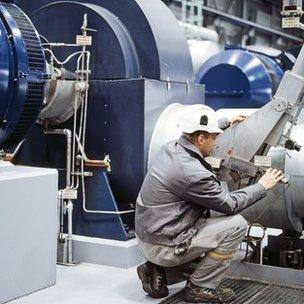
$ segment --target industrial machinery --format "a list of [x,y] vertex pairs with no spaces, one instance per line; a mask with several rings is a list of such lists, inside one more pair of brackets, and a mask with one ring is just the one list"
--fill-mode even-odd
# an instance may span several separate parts
[[[2,156],[19,164],[59,169],[60,226],[59,231],[59,262],[69,265],[73,264],[72,234],[124,241],[134,237],[134,224],[133,215],[136,198],[147,169],[147,158],[150,140],[155,125],[161,113],[168,105],[177,100],[185,104],[204,103],[204,86],[193,84],[194,76],[188,45],[176,20],[167,7],[160,1],[132,0],[127,1],[113,0],[92,0],[85,3],[78,1],[20,1],[1,3],[1,16],[3,20],[9,18],[14,26],[22,32],[17,37],[11,24],[5,24],[0,48],[6,48],[1,54],[1,71],[11,69],[10,73],[2,73],[0,90],[2,113],[10,113],[6,108],[11,105],[11,117],[5,114],[2,121],[5,136],[0,138],[0,147],[4,150]],[[23,69],[16,69],[14,64],[23,55]],[[40,91],[30,91],[32,82],[39,84]],[[30,33],[22,31],[27,21],[31,27]],[[28,72],[28,62],[33,65],[33,71]],[[32,22],[15,4],[25,10]],[[23,113],[27,119],[26,124],[21,119]],[[11,93],[20,94],[21,98],[15,98]],[[36,105],[31,102],[30,97],[34,98]]]
[[[264,102],[259,105],[266,103],[260,110],[253,110],[250,116],[243,122],[226,130],[223,134],[219,134],[214,154],[210,160],[222,181],[227,185],[230,190],[237,189],[256,182],[266,169],[272,166],[285,172],[285,177],[282,183],[269,193],[267,197],[251,207],[242,212],[253,228],[257,226],[264,230],[268,227],[282,229],[283,233],[278,236],[270,236],[268,244],[264,251],[264,257],[259,243],[262,239],[251,237],[248,233],[248,242],[255,250],[253,258],[255,262],[303,270],[304,245],[302,236],[303,228],[303,211],[302,188],[304,176],[302,167],[303,153],[301,149],[303,142],[302,136],[303,130],[303,105],[304,47],[301,51],[291,71],[286,71],[283,77],[274,96],[268,103]],[[162,114],[157,124],[151,141],[150,154],[152,162],[161,145],[170,140],[178,138],[180,134],[177,129],[178,115],[188,106],[176,103],[170,105]],[[232,68],[241,56],[250,58],[244,66],[235,72],[240,74],[233,79],[239,81],[241,73],[248,74],[248,79],[259,84],[258,78],[265,74],[265,66],[248,52],[241,51],[227,51],[230,60],[225,60],[227,70]],[[216,108],[221,107],[244,108],[241,104],[237,102],[237,91],[229,93],[226,89],[225,95],[219,104],[212,104]],[[223,74],[220,69],[212,74],[212,70],[217,68],[207,62],[201,69],[210,69],[212,77],[211,85],[217,86],[222,85],[221,78]],[[266,96],[265,83],[269,86],[268,92],[271,97],[270,77],[255,87],[255,94],[262,93]],[[231,116],[237,110],[225,109],[219,111],[219,117]],[[266,277],[267,269],[258,268],[259,270],[251,268],[251,272],[261,271],[260,275]],[[301,273],[295,273],[294,282],[298,281]],[[231,93],[235,93],[234,98],[229,100]],[[227,75],[222,78],[228,83]],[[249,275],[248,271],[241,274],[245,276]],[[249,111],[241,109],[237,113]],[[236,269],[241,272],[240,266]],[[206,90],[208,93],[208,87],[206,83]],[[240,96],[245,92],[240,91]],[[229,68],[227,62],[231,63]]]
[[[274,98],[261,109],[222,109],[217,112],[218,118],[231,116],[241,112],[249,116],[245,121],[228,129],[218,137],[216,148],[212,157],[205,159],[213,165],[219,177],[230,190],[238,189],[256,182],[268,167],[278,168],[286,174],[283,181],[268,193],[267,197],[242,212],[243,216],[250,222],[250,227],[261,230],[261,236],[252,235],[252,229],[250,229],[247,238],[248,243],[253,250],[251,255],[246,254],[246,258],[258,264],[265,264],[303,270],[304,245],[302,236],[303,228],[303,210],[302,187],[304,182],[303,165],[303,131],[304,115],[302,111],[303,103],[303,68],[304,48],[301,53],[292,71],[286,72],[277,92]],[[181,135],[177,127],[179,114],[189,106],[175,103],[167,107],[157,123],[151,140],[149,157],[151,162],[155,161],[157,152],[164,143],[177,138]],[[268,227],[284,230],[279,236],[268,236],[268,245],[263,250],[261,242],[265,235],[265,230]],[[244,276],[250,276],[250,270],[257,274],[253,268],[240,274]],[[260,269],[265,277],[267,270]],[[300,273],[295,273],[298,278],[293,281],[299,280]],[[237,267],[236,272],[240,271]]]
[[[290,174],[288,185],[281,184],[264,200],[245,210],[245,216],[252,222],[258,222],[268,227],[283,228],[285,237],[297,235],[301,235],[303,230],[303,222],[301,188],[303,181],[303,173],[301,169],[301,156],[296,154],[302,148],[296,140],[301,140],[300,132],[303,120],[301,112],[303,105],[303,80],[304,72],[303,67],[304,49],[303,47],[291,72],[286,72],[273,99],[243,122],[228,130],[218,137],[217,146],[213,156],[222,160],[222,174],[226,180],[230,179],[231,187],[236,185],[236,179],[240,186],[250,184],[256,180],[262,167],[267,166],[267,160],[272,162],[268,164],[286,171]],[[231,170],[237,174],[238,178],[227,175]],[[233,151],[229,158],[227,154],[228,150]],[[289,243],[293,242],[292,238],[289,238]],[[281,261],[286,265],[289,261]],[[295,250],[290,246],[289,251]],[[254,128],[255,132],[251,133]]]
[[[60,226],[59,233],[60,263],[73,264],[72,234],[119,240],[127,240],[133,237],[133,215],[136,198],[149,164],[155,156],[161,144],[179,136],[176,127],[179,113],[188,105],[204,103],[204,85],[194,83],[194,75],[189,50],[178,23],[161,1],[129,0],[91,0],[86,3],[75,1],[55,1],[45,0],[33,2],[20,0],[15,2],[29,14],[32,23],[14,4],[1,2],[1,36],[0,71],[10,71],[0,74],[1,84],[0,89],[3,137],[0,142],[3,157],[11,158],[18,164],[58,168],[60,177]],[[304,84],[304,50],[302,50],[292,71],[286,72],[273,99],[244,122],[225,131],[218,139],[218,147],[214,155],[221,165],[218,170],[221,177],[231,189],[253,183],[269,163],[271,157],[273,166],[283,169],[289,176],[289,185],[281,184],[268,196],[268,200],[254,206],[246,211],[247,218],[268,227],[274,227],[300,234],[303,230],[302,222],[304,217],[301,196],[302,175],[301,168],[300,145],[294,140],[302,127],[302,118],[301,114]],[[268,58],[242,51],[240,55],[234,50],[234,58],[246,63],[249,57],[254,64],[246,69],[243,77],[240,68],[234,73],[240,77],[247,78],[247,92],[252,91],[262,106],[278,84],[282,71]],[[286,247],[281,254],[286,265],[294,265],[296,260],[301,260],[298,251],[301,240]],[[224,92],[226,97],[232,94],[235,98],[246,93],[240,88],[233,92]],[[41,88],[30,95],[31,82],[37,84]],[[24,69],[17,69],[15,64],[23,58]],[[253,83],[256,76],[264,74],[264,81]],[[41,58],[40,66],[32,69],[26,65],[38,63]],[[31,34],[22,29],[25,24],[32,29]],[[23,124],[23,113],[29,119]],[[35,98],[35,108],[29,97]],[[234,102],[233,107],[245,107]],[[234,152],[228,158],[227,150]],[[14,98],[15,94],[20,94],[21,98]],[[16,29],[21,31],[15,38]],[[19,120],[22,132],[18,131]],[[31,53],[32,45],[37,48]],[[25,45],[27,52],[21,52]],[[7,110],[15,106],[15,111]]]
[[[43,50],[39,36],[28,17],[19,8],[7,3],[1,3],[0,11],[1,15],[0,26],[0,62],[1,66],[0,73],[0,98],[1,102],[0,113],[0,142],[2,147],[6,147],[14,145],[20,142],[24,139],[26,133],[35,121],[39,113],[43,101],[44,87],[47,75],[45,59]],[[26,52],[22,49],[25,48]]]
[[206,88],[206,104],[215,109],[228,108],[259,108],[267,103],[275,93],[282,78],[285,68],[282,63],[282,58],[286,57],[285,52],[274,57],[258,52],[242,49],[234,49],[230,48],[213,56],[201,65],[196,74],[196,78],[195,82],[199,84],[205,84]]

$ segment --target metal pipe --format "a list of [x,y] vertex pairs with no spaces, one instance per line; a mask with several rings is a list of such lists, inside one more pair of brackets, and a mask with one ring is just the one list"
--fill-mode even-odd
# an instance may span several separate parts
[[59,196],[58,201],[59,199],[59,214],[60,218],[59,223],[60,226],[59,231],[59,240],[63,240],[64,226],[64,214],[63,210],[64,202],[63,198]]
[[90,58],[91,54],[89,52],[87,55],[87,63],[86,70],[87,68],[86,81],[86,87],[84,101],[84,116],[83,133],[83,148],[85,149],[86,134],[87,118],[87,114],[88,100],[89,94],[88,96],[89,82],[89,74]]
[[66,165],[66,171],[67,169],[66,176],[66,187],[70,189],[71,187],[71,154],[72,136],[72,132],[68,129],[55,129],[51,130],[47,130],[46,129],[45,134],[50,134],[65,135],[67,139],[66,160],[67,158]]
[[58,59],[56,57],[52,51],[53,50],[48,49],[44,49],[44,51],[50,53],[52,57],[56,62],[56,63],[60,65],[64,65],[70,61],[73,57],[81,53],[82,53],[82,51],[78,51],[72,54],[63,61],[62,62]]
[[[82,174],[81,179],[82,183],[83,201],[83,211],[87,213],[94,214],[114,215],[121,215],[126,214],[133,213],[136,211],[134,210],[118,211],[113,211],[95,210],[91,210],[87,209],[86,204],[85,184],[84,179],[84,174]],[[82,160],[81,167],[82,173],[84,170],[84,164]]]
[[[88,158],[85,153],[83,144],[85,144],[85,128],[87,116],[86,118],[87,102],[88,95],[86,94],[84,102],[85,106],[84,113],[85,118],[84,119],[83,140],[83,141],[82,145],[81,142],[80,138],[76,135],[75,137],[78,143],[78,147],[82,155],[81,164],[81,174],[82,172],[81,179],[82,184],[83,202],[83,211],[87,213],[93,214],[114,215],[121,215],[125,214],[134,213],[135,211],[136,210],[116,211],[95,210],[91,210],[87,209],[86,204],[85,182],[84,179],[85,178],[84,173],[84,161],[88,161],[89,162],[93,160],[88,159]],[[104,162],[105,164],[106,166],[106,162]]]
[[107,172],[111,172],[111,167],[109,155],[105,155],[107,156],[103,159],[105,160],[93,160],[88,158],[79,139],[77,135],[76,134],[76,139],[78,144],[78,148],[81,154],[80,159],[85,161],[88,166],[103,167],[107,168]]
[[79,150],[82,156],[82,157],[85,161],[89,161],[89,159],[86,154],[83,148],[79,138],[76,133],[75,137],[77,141]]
[[66,210],[68,215],[68,233],[67,237],[68,253],[68,263],[71,264],[73,263],[73,226],[72,222],[73,208],[73,204],[71,200],[69,200],[66,206]]
[[[75,146],[75,139],[77,135],[76,133],[77,131],[77,113],[78,109],[77,106],[79,98],[83,99],[83,95],[81,90],[77,90],[77,93],[74,102],[74,111],[73,132],[73,141],[72,162],[72,172],[75,172],[76,149]],[[83,52],[83,50],[77,60],[77,67],[76,72],[79,73],[80,69],[80,63],[85,59],[83,58],[85,54],[89,54],[91,53],[87,51]],[[84,103],[82,99],[81,105],[80,112],[81,110],[80,118],[79,131],[79,135],[81,138],[83,119],[83,113]],[[77,81],[83,82],[82,78],[84,77],[77,75]],[[75,185],[75,178],[73,174],[72,179],[72,187],[76,186]],[[79,184],[78,182],[77,180],[77,184]]]
[[180,21],[179,24],[184,30],[186,34],[187,38],[188,36],[192,38],[194,37],[197,39],[201,40],[205,40],[212,41],[218,43],[219,41],[219,37],[218,33],[214,30],[206,28],[203,28],[183,22]]
[[243,0],[243,7],[242,14],[242,18],[246,20],[248,19],[247,16],[248,11],[247,0]]
[[82,100],[80,110],[79,126],[78,135],[78,136],[81,140],[82,136],[83,128],[84,110],[84,95],[82,91],[79,97],[83,99]]
[[[45,134],[61,135],[65,135],[67,139],[66,158],[67,159],[66,164],[66,189],[71,189],[71,168],[72,136],[72,132],[68,129],[54,129],[52,130],[47,130],[46,129]],[[68,233],[66,240],[67,240],[68,252],[68,264],[73,264],[73,229],[72,222],[73,208],[73,204],[71,200],[68,200],[67,205],[66,203],[64,207],[68,215]],[[63,208],[63,206],[60,207]]]
[[59,43],[51,43],[47,42],[49,43],[42,43],[43,46],[58,47],[79,47],[79,45],[75,44]]
[[[75,167],[76,149],[76,133],[77,115],[77,108],[79,96],[79,91],[77,91],[76,94],[74,101],[74,111],[73,128],[73,134],[72,151],[72,172],[75,172]],[[75,185],[75,178],[73,174],[72,176],[72,187],[76,186]]]

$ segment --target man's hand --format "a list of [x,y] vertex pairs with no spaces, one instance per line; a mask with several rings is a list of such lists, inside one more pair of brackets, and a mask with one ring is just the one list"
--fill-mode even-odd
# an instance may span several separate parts
[[228,121],[230,124],[230,126],[236,125],[238,123],[243,121],[248,117],[245,115],[240,114],[235,116],[234,116],[228,119]]
[[261,178],[258,183],[259,183],[266,189],[264,190],[269,190],[275,186],[278,182],[282,180],[284,176],[283,175],[282,171],[276,169],[270,168],[266,171],[266,172]]

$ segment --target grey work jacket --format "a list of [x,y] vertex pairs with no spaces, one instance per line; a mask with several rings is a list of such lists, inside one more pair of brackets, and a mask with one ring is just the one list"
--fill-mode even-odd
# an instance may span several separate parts
[[217,211],[229,215],[234,215],[255,203],[266,195],[264,187],[258,183],[236,191],[230,192],[224,187],[221,184],[214,173],[206,169],[198,159],[189,155],[185,148],[191,151],[204,160],[200,152],[186,137],[182,136],[178,141],[172,141],[161,148],[159,153],[146,176],[137,200],[135,218],[135,227],[137,236],[144,242],[171,246],[175,246],[191,239],[202,226],[206,220],[205,214],[207,209]]

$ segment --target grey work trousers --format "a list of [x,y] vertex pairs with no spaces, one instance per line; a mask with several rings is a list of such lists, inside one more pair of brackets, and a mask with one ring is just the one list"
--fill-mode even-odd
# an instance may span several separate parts
[[188,278],[194,285],[201,287],[215,289],[217,288],[230,264],[236,249],[242,241],[246,233],[248,225],[246,220],[240,215],[223,216],[212,218],[208,218],[202,227],[192,239],[186,252],[181,255],[176,255],[176,247],[145,243],[138,239],[138,244],[141,251],[145,258],[151,262],[157,265],[163,266],[166,272],[168,285],[178,283]]

